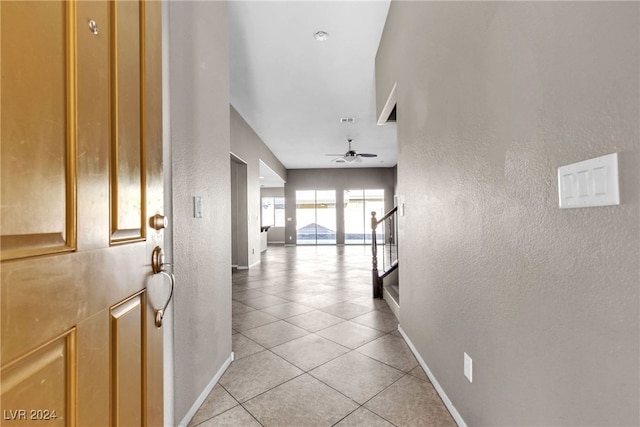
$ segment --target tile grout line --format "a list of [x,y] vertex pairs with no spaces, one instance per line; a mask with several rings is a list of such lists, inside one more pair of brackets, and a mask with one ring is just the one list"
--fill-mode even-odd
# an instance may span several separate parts
[[[264,426],[255,416],[254,414],[249,411],[246,407],[245,408],[242,402],[241,402],[232,395],[225,387],[221,385],[222,388],[239,404],[233,407],[235,408],[237,406],[241,406],[250,416],[256,420],[256,422],[262,426]],[[230,408],[229,410],[225,411],[226,412],[234,408]]]
[[[260,353],[266,350],[283,361],[301,371],[301,373],[258,394],[240,403],[236,398],[223,387],[224,390],[257,421],[262,425],[255,416],[243,404],[273,390],[306,374],[320,383],[329,388],[358,406],[332,425],[339,423],[352,414],[362,408],[363,410],[368,411],[393,425],[395,425],[385,418],[365,407],[364,405],[385,391],[395,383],[408,375],[415,377],[407,371],[397,368],[366,354],[360,352],[359,349],[368,344],[392,334],[393,331],[381,330],[362,323],[354,322],[353,319],[372,313],[388,314],[386,310],[379,310],[377,303],[372,307],[367,304],[362,304],[351,302],[354,300],[362,299],[366,296],[361,293],[355,292],[352,297],[344,299],[344,296],[333,298],[332,292],[340,292],[349,288],[349,281],[356,279],[355,277],[351,277],[343,279],[340,271],[330,270],[331,280],[339,280],[342,286],[332,286],[326,284],[326,279],[318,285],[325,286],[331,286],[335,290],[330,290],[306,297],[298,299],[292,299],[283,297],[277,294],[289,291],[285,291],[274,293],[260,291],[260,289],[277,286],[289,287],[290,291],[298,289],[302,291],[304,288],[287,286],[295,281],[299,281],[305,277],[300,274],[295,277],[290,277],[285,281],[270,285],[267,279],[259,279],[249,280],[250,275],[244,274],[247,283],[252,282],[263,282],[265,286],[254,288],[246,288],[245,291],[250,290],[254,290],[264,295],[245,299],[245,301],[269,296],[280,298],[287,301],[278,304],[274,304],[266,307],[256,308],[241,301],[234,300],[234,301],[253,309],[252,311],[260,311],[265,314],[270,315],[262,310],[280,305],[289,303],[302,305],[311,309],[307,314],[315,311],[339,318],[340,322],[317,330],[311,331],[288,321],[291,318],[303,315],[307,313],[301,313],[285,317],[274,316],[278,319],[252,328],[241,330],[234,329],[242,336],[263,349],[254,354]],[[371,360],[380,363],[393,369],[401,373],[400,377],[382,390],[381,390],[362,404],[359,403],[313,375],[310,372],[339,358],[354,352]],[[274,352],[274,348],[311,335],[319,337],[340,347],[346,350],[346,352],[324,361],[318,365],[306,370],[300,367]],[[353,348],[344,345],[332,339],[317,334],[317,333],[337,325],[343,324],[350,321],[353,324],[368,328],[382,334]],[[244,334],[252,330],[278,322],[283,321],[287,324],[299,328],[306,332],[302,336],[293,338],[268,348]],[[323,310],[332,306],[346,303],[356,305],[370,310],[347,318]],[[300,300],[322,297],[336,299],[336,303],[321,307],[310,306],[300,302]],[[273,267],[278,268],[282,265],[289,265],[285,262],[270,262],[272,263],[263,262],[259,268],[266,267],[270,269]],[[304,263],[306,265],[313,265],[321,259],[313,259]],[[310,287],[317,286],[317,283],[304,284]],[[238,280],[233,282],[235,284],[242,285],[242,281]],[[287,251],[286,254],[296,254],[296,251]],[[297,271],[296,266],[287,271]],[[266,273],[270,272],[265,269],[262,271]],[[320,257],[323,255],[319,254],[316,256]]]

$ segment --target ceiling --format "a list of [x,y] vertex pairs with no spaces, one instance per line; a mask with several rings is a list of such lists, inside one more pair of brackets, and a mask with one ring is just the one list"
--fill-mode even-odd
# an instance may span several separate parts
[[[287,169],[316,168],[391,167],[396,164],[396,125],[377,126],[375,110],[375,57],[389,7],[389,0],[381,1],[235,1],[229,2],[230,40],[231,103]],[[353,149],[361,153],[377,153],[377,158],[364,158],[361,162],[339,163],[325,153],[343,154],[348,150],[347,138],[353,139]],[[325,31],[330,35],[323,41],[315,40],[314,33],[319,30]],[[355,118],[354,123],[340,123],[340,118]]]

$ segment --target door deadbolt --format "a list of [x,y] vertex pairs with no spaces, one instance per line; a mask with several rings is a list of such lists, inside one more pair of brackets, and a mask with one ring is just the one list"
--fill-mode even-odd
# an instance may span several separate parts
[[167,227],[168,225],[168,218],[160,214],[156,214],[150,218],[150,226],[156,230],[158,231]]

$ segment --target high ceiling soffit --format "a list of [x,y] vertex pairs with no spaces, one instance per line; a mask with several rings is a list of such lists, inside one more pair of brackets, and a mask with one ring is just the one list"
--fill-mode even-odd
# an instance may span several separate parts
[[[287,169],[350,167],[393,167],[396,163],[396,124],[376,125],[375,90],[375,57],[389,7],[389,1],[233,1],[229,3],[231,75],[231,103],[278,158]],[[377,158],[364,158],[362,162],[338,163],[325,153],[345,153],[348,149],[348,138],[353,139],[353,149],[358,152],[379,154]],[[329,37],[323,41],[317,41],[313,34],[320,30],[327,32]],[[354,118],[353,123],[340,123],[340,118]]]
[[268,188],[277,188],[284,187],[285,181],[265,163],[260,159],[259,163],[260,183],[261,187]]

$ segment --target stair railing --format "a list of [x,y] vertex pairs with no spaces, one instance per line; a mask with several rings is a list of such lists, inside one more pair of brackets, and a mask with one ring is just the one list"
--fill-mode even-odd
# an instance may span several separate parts
[[[383,278],[398,267],[397,236],[397,206],[384,215],[381,219],[377,220],[375,211],[371,212],[372,244],[372,274],[373,298],[383,298]],[[378,269],[378,254],[377,229],[379,225],[383,223],[388,220],[388,225],[386,228],[386,239],[388,242],[387,251],[382,250],[388,254],[389,264],[385,266],[387,257],[383,255],[383,271],[381,275]]]

